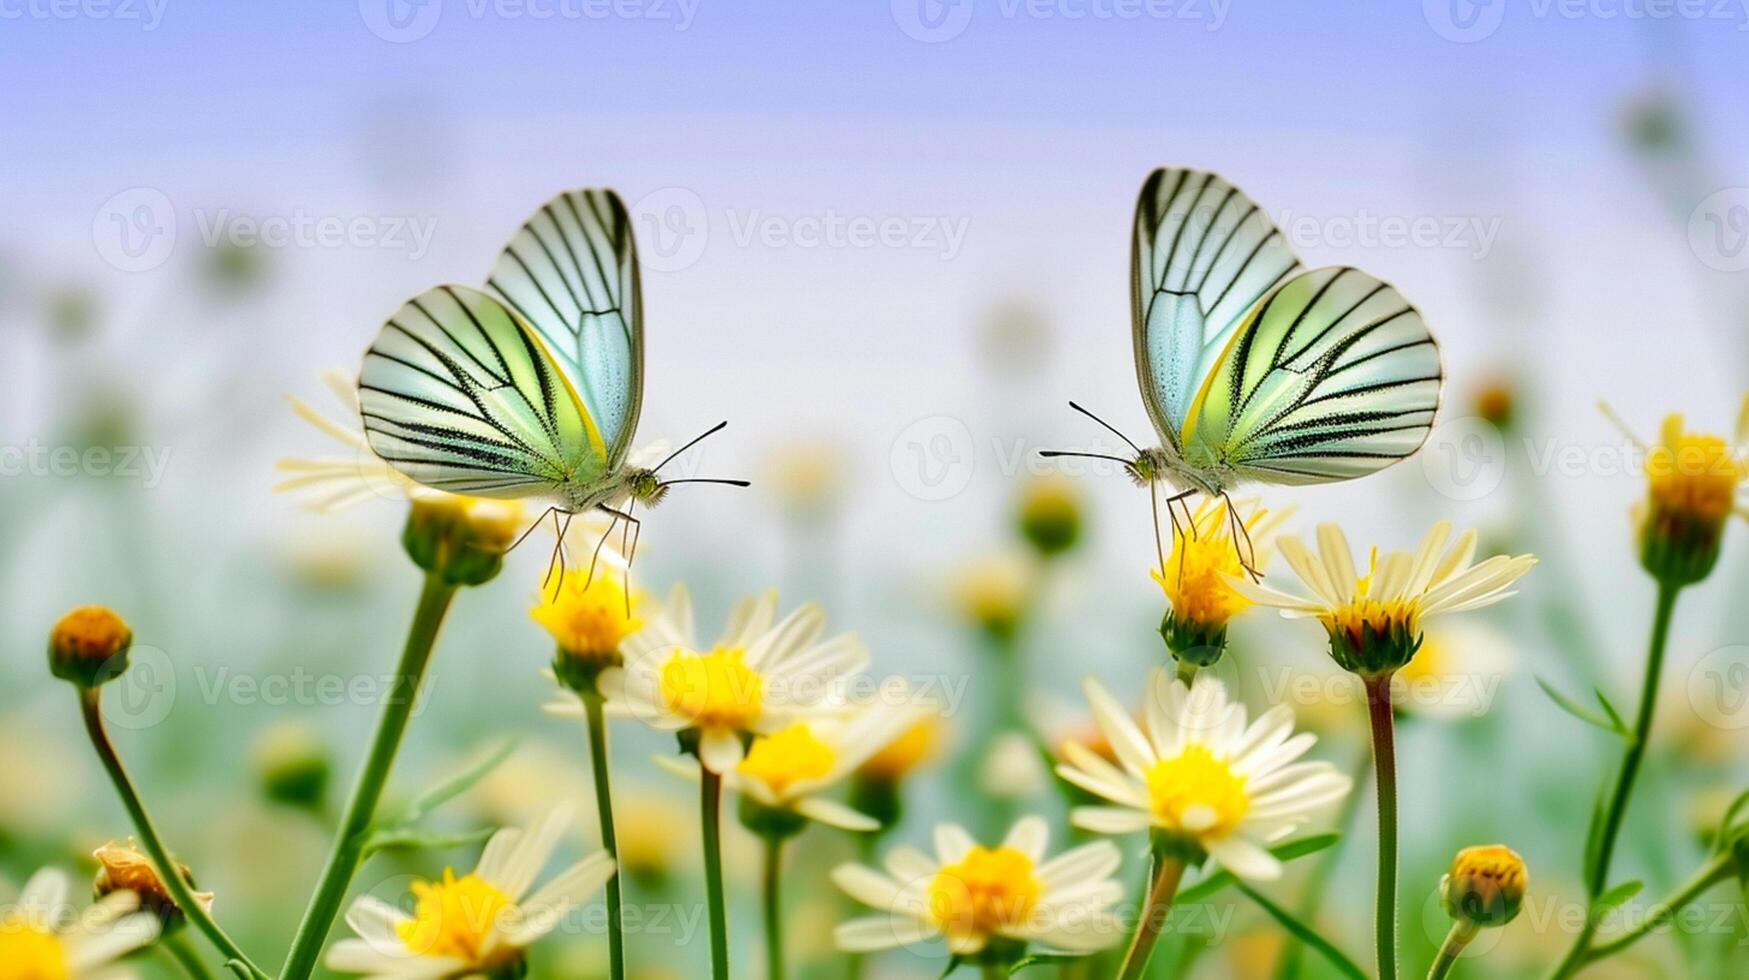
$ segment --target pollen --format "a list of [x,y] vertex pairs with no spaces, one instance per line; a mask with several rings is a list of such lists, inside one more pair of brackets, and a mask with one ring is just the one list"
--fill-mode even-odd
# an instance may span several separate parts
[[568,576],[557,591],[530,611],[531,617],[549,632],[566,655],[594,661],[612,661],[618,655],[621,643],[644,624],[635,614],[638,604],[636,595],[628,602],[624,588],[612,575],[599,575],[591,579],[581,576]]
[[770,735],[755,739],[738,769],[743,774],[761,780],[775,795],[782,796],[793,784],[824,777],[831,771],[835,761],[835,754],[831,746],[817,737],[805,723],[796,722]]
[[416,883],[411,887],[417,903],[412,917],[396,925],[397,935],[410,952],[419,956],[459,958],[471,965],[484,965],[489,952],[488,943],[501,918],[516,909],[509,897],[492,885],[472,874],[458,879],[452,869],[446,869],[442,881]]
[[1235,828],[1250,806],[1244,778],[1236,774],[1225,759],[1218,757],[1202,744],[1190,743],[1176,756],[1157,761],[1147,771],[1146,780],[1153,816],[1162,826],[1200,837],[1220,838]]
[[739,731],[747,730],[761,716],[764,680],[759,673],[744,663],[744,650],[739,647],[719,647],[702,654],[679,650],[661,667],[659,683],[660,693],[669,710],[691,720],[697,728]]
[[1680,415],[1673,415],[1666,419],[1661,444],[1653,448],[1647,460],[1648,483],[1653,506],[1665,511],[1685,514],[1709,523],[1723,522],[1735,508],[1737,490],[1745,475],[1745,465],[1721,437],[1682,432]]
[[71,973],[66,950],[59,938],[21,921],[0,916],[0,980],[69,980]]
[[929,886],[929,909],[932,916],[946,932],[959,936],[987,936],[1025,922],[1043,890],[1032,860],[1019,850],[1006,846],[990,848],[975,845],[960,863],[941,867]]

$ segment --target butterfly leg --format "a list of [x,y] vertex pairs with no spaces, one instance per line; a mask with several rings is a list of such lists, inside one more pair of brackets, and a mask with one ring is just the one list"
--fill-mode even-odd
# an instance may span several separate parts
[[[1178,580],[1182,583],[1184,559],[1184,550],[1178,546],[1181,539],[1186,538],[1188,532],[1190,539],[1194,539],[1195,531],[1194,517],[1189,510],[1185,499],[1192,494],[1195,490],[1186,490],[1173,495],[1166,500],[1167,510],[1173,532],[1174,548],[1178,555]],[[1185,523],[1181,524],[1175,504],[1182,505],[1185,510]],[[1156,509],[1156,542],[1158,547],[1158,518]],[[1161,574],[1165,575],[1165,564],[1163,556],[1161,562]]]
[[564,550],[566,525],[560,523],[559,508],[551,506],[546,513],[552,515],[555,529],[555,544],[546,576],[542,583],[543,591],[549,583],[553,582],[555,570],[558,574],[558,581],[554,592],[555,598],[562,587],[565,565],[565,555]]
[[[1255,566],[1256,560],[1255,545],[1245,524],[1239,517],[1235,506],[1229,495],[1223,492],[1222,497],[1232,531],[1232,537],[1241,565],[1254,582],[1261,583],[1262,576]],[[1243,548],[1239,544],[1244,541]]]
[[[641,520],[630,515],[630,504],[625,513],[602,504],[599,508],[613,517],[614,521],[609,524],[608,534],[619,521],[626,521],[626,532],[630,532],[632,545],[626,556],[626,588],[625,588],[628,618],[630,613],[630,597],[629,574],[631,562],[635,552],[636,543],[641,536]],[[622,550],[626,550],[625,538],[622,536]],[[599,543],[596,550],[598,558],[600,550]],[[607,540],[604,534],[603,543]]]
[[585,589],[592,583],[602,550],[606,542],[610,537],[621,515],[616,512],[610,510],[606,511],[614,517],[610,522],[593,550],[585,585]]
[[512,544],[505,550],[506,554],[514,550],[542,524],[547,516],[557,510],[557,506],[549,506],[522,534],[518,536]]

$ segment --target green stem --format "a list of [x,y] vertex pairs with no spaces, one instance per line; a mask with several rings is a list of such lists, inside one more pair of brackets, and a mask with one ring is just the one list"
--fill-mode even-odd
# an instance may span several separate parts
[[1616,781],[1607,805],[1592,865],[1585,869],[1588,904],[1586,919],[1570,948],[1551,974],[1551,980],[1572,976],[1587,962],[1591,942],[1599,924],[1595,910],[1597,899],[1605,892],[1614,848],[1625,817],[1625,813],[1648,742],[1657,700],[1663,664],[1674,607],[1681,588],[1679,584],[1660,581],[1640,698],[1632,737],[1626,743]]
[[768,977],[772,980],[784,980],[785,975],[781,909],[781,893],[780,886],[783,837],[768,833],[764,838],[763,894],[765,934],[767,951]]
[[[606,729],[603,700],[599,693],[591,690],[582,693],[587,719],[594,786],[602,844],[607,853],[617,861],[617,837],[611,799]],[[606,884],[606,904],[609,921],[608,926],[610,973],[611,980],[624,980],[625,971],[621,877],[616,873]]]
[[365,760],[343,814],[333,848],[281,971],[283,980],[308,980],[364,854],[375,812],[413,710],[437,635],[457,588],[434,574],[427,574],[405,644]]
[[1396,949],[1398,834],[1397,793],[1393,710],[1391,700],[1391,673],[1365,678],[1372,738],[1378,802],[1378,849],[1375,918],[1377,967],[1380,980],[1396,980],[1398,973]]
[[[1352,787],[1343,800],[1334,827],[1342,836],[1327,854],[1319,855],[1307,878],[1297,909],[1300,918],[1311,921],[1322,906],[1322,899],[1337,866],[1341,850],[1357,818],[1365,784],[1371,779],[1373,762],[1370,750],[1358,752],[1351,775]],[[1298,975],[1304,960],[1305,945],[1296,937],[1290,936],[1286,941],[1274,980],[1291,980]]]
[[1124,958],[1119,974],[1120,980],[1138,980],[1144,973],[1156,942],[1165,925],[1166,919],[1187,865],[1181,856],[1157,850],[1155,857],[1155,874],[1133,936]]
[[1179,659],[1176,663],[1176,679],[1187,685],[1192,684],[1198,671],[1198,666],[1189,660]]
[[1589,963],[1621,952],[1652,931],[1662,926],[1684,907],[1715,885],[1734,877],[1736,872],[1732,855],[1728,853],[1716,856],[1699,870],[1689,881],[1670,896],[1648,909],[1645,918],[1631,929],[1605,942],[1591,947],[1585,956],[1585,962]]
[[159,944],[166,953],[191,980],[213,980],[213,976],[183,935],[178,933],[163,939]]
[[1477,926],[1470,922],[1455,922],[1439,950],[1428,974],[1428,980],[1444,980],[1448,977],[1465,948],[1479,931]]
[[725,901],[720,831],[721,777],[703,766],[701,761],[701,817],[711,941],[712,980],[728,980],[729,973],[727,913]]
[[202,904],[196,900],[189,885],[178,871],[179,866],[164,843],[105,729],[100,704],[100,688],[79,688],[81,715],[89,738],[128,813],[136,831],[158,871],[158,875],[180,911],[226,957],[241,964],[256,978],[268,977],[221,928]]

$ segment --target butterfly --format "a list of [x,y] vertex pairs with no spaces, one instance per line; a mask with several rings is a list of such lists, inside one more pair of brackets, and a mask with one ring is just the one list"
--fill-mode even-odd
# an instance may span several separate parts
[[[1182,533],[1173,505],[1196,493],[1225,497],[1236,548],[1244,532],[1227,492],[1240,483],[1295,485],[1349,480],[1378,471],[1416,452],[1428,436],[1440,402],[1443,379],[1438,346],[1421,315],[1395,288],[1348,265],[1305,270],[1265,211],[1232,184],[1210,171],[1161,167],[1146,178],[1136,207],[1132,243],[1132,335],[1138,384],[1161,445],[1145,450],[1077,403],[1070,404],[1130,445],[1134,458],[1048,450],[1043,456],[1089,456],[1117,461],[1141,487],[1164,481],[1178,491],[1165,501],[1175,534]],[[1158,506],[1155,496],[1156,547],[1160,549]],[[1248,557],[1240,554],[1247,571],[1256,574]]]
[[363,425],[371,450],[397,470],[427,487],[458,494],[503,498],[534,498],[550,504],[533,526],[552,514],[561,544],[554,551],[562,582],[564,534],[572,515],[598,509],[612,516],[602,543],[621,520],[627,534],[642,528],[631,507],[658,504],[673,484],[698,482],[748,486],[740,480],[662,479],[657,472],[671,460],[728,424],[720,423],[649,468],[628,465],[627,458],[641,409],[643,386],[643,314],[639,265],[631,221],[620,197],[610,189],[586,189],[562,193],[538,208],[504,248],[482,290],[454,284],[433,287],[407,301],[382,327],[364,357],[357,388]]

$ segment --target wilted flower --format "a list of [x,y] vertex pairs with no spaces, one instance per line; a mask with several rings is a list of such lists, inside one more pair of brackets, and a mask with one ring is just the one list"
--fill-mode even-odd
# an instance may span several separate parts
[[[181,924],[186,919],[152,860],[131,838],[125,843],[109,843],[95,850],[92,856],[100,867],[93,885],[95,893],[100,900],[116,893],[131,892],[136,896],[141,909],[156,916],[167,930]],[[193,891],[192,895],[202,908],[210,912],[214,899],[213,893]],[[192,872],[184,865],[178,864],[178,872],[192,890],[193,884]]]

